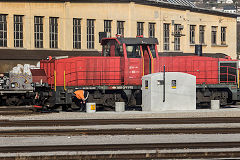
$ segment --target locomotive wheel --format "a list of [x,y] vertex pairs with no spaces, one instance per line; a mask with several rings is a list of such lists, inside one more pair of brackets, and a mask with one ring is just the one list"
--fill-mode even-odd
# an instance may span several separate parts
[[107,98],[104,103],[104,105],[109,106],[115,107],[114,106],[115,104],[115,100],[112,98]]

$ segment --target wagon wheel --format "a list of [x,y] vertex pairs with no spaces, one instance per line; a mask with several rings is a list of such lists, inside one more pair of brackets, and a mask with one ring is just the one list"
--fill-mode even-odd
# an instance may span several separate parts
[[24,104],[25,97],[23,96],[20,98],[19,99],[17,105],[18,106],[19,106],[23,104]]
[[18,106],[18,105],[20,102],[19,98],[13,97],[12,98],[8,98],[6,101],[6,105],[9,106]]

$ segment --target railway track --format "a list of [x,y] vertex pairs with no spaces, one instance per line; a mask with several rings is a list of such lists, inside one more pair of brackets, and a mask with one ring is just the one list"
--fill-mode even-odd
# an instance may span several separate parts
[[36,112],[36,109],[34,107],[30,106],[0,106],[0,115],[5,115],[3,116],[10,115],[33,115],[43,113],[41,112]]
[[28,127],[35,126],[74,126],[95,125],[110,125],[131,124],[201,124],[222,123],[240,123],[240,117],[204,117],[202,118],[149,118],[129,119],[82,119],[62,120],[0,120],[0,127],[23,127],[30,126]]
[[17,111],[11,112],[5,111],[7,112],[1,112],[0,110],[0,115],[8,116],[12,116],[25,115],[31,115],[40,114],[40,113],[29,110],[30,111]]
[[138,129],[32,129],[4,130],[0,131],[0,136],[72,136],[93,135],[149,135],[170,134],[239,134],[240,132],[240,128],[177,128],[179,129],[174,128],[168,129],[161,128],[153,129],[145,128],[141,129],[142,128]]
[[236,148],[240,146],[240,142],[197,142],[199,143],[193,142],[195,143],[154,143],[132,144],[110,144],[88,145],[62,145],[30,146],[0,146],[0,153],[12,153],[41,152],[45,152],[64,151],[119,151],[140,150],[158,150],[179,149],[206,149],[227,148]]
[[30,106],[1,106],[0,109],[0,115],[29,115],[34,113],[34,108]]
[[4,111],[20,111],[31,110],[35,109],[31,106],[0,106],[0,110],[1,112]]
[[[75,155],[75,157],[81,158],[102,159],[100,158],[108,159],[112,159],[117,158],[121,159],[126,158],[131,158],[135,159],[144,158],[148,159],[155,158],[203,158],[229,158],[240,157],[240,151],[235,151],[215,152],[211,151],[203,152],[169,152],[169,153],[165,150],[182,149],[210,149],[231,148],[235,148],[240,146],[240,142],[202,142],[198,143],[160,143],[138,144],[117,144],[85,145],[63,145],[41,146],[10,146],[0,147],[0,153],[20,153],[43,152],[51,152],[58,151],[65,152],[63,151],[72,152],[70,151],[78,152],[82,152],[86,151],[92,153],[87,155],[81,154]],[[110,154],[105,153],[99,154],[93,153],[96,151],[110,151],[114,152]],[[124,153],[119,153],[119,151],[134,151],[135,153],[128,154]],[[142,150],[153,152],[151,153],[137,153]],[[70,158],[71,154],[70,156],[69,154],[68,159]]]
[[146,160],[151,159],[198,159],[203,159],[220,158],[218,159],[230,158],[232,159],[240,157],[240,152],[236,151],[222,152],[212,152],[208,151],[210,152],[187,152],[181,153],[177,152],[167,153],[157,153],[159,152],[153,153],[141,153],[121,154],[103,154],[83,155],[59,155],[47,156],[49,155],[43,156],[21,156],[21,158],[17,157],[5,157],[1,159],[4,160],[14,160],[17,158],[23,160],[36,160],[36,159],[40,160],[44,159],[45,160],[51,160],[55,159],[60,160],[64,160],[69,159],[73,160],[86,159],[97,160],[118,159],[124,159],[122,160],[131,159],[138,159],[136,160],[142,159]]
[[[23,146],[0,146],[0,154],[13,154],[13,157],[0,157],[0,159],[4,159],[8,160],[13,159],[22,154],[20,158],[24,160],[24,156],[27,160],[36,159],[38,156],[38,159],[113,159],[178,159],[213,158],[233,158],[240,157],[240,150],[233,150],[240,147],[240,141],[236,141],[232,142],[201,142],[179,143],[149,143],[127,144],[109,144],[87,145],[41,145],[37,144],[33,146],[21,145]],[[132,128],[108,129],[76,128],[72,127],[69,129],[63,126],[86,126],[103,125],[140,124],[142,125],[147,124],[195,124],[240,123],[240,117],[216,117],[207,118],[149,118],[127,119],[95,119],[49,120],[0,120],[0,127],[20,127],[16,130],[9,128],[5,128],[4,130],[0,130],[0,136],[3,138],[7,136],[17,136],[21,137],[30,136],[79,136],[86,135],[84,136],[93,135],[145,135],[176,134],[240,134],[240,127],[231,128],[227,127],[214,127],[210,128],[206,127],[184,128]],[[61,129],[53,128],[41,128],[41,126],[49,127],[54,126],[59,126]],[[68,152],[74,152],[78,155],[66,155]],[[61,153],[65,151],[65,155],[55,155],[53,153]],[[36,127],[40,125],[39,129],[28,127]],[[24,155],[32,153],[32,155],[28,156]],[[206,151],[195,151],[202,149]],[[177,152],[176,150],[182,150],[181,152]],[[41,154],[35,154],[36,153],[43,153]],[[214,149],[220,149],[217,151]]]
[[27,115],[40,114],[36,112],[35,112],[32,110],[21,110],[17,111],[0,111],[0,115],[8,116],[21,115]]

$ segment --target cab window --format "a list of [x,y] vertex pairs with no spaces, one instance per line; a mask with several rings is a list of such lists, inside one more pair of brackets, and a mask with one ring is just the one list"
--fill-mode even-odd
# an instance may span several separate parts
[[123,46],[118,44],[117,42],[115,45],[115,56],[118,56],[123,57]]
[[109,56],[113,57],[118,56],[123,57],[123,48],[121,44],[120,46],[117,42],[113,41],[109,41],[106,45],[103,46],[103,56],[107,56],[105,57]]
[[141,54],[140,47],[139,45],[126,45],[127,57],[130,58],[141,58]]
[[106,56],[110,56],[110,43],[109,43],[103,46],[103,56],[108,57]]

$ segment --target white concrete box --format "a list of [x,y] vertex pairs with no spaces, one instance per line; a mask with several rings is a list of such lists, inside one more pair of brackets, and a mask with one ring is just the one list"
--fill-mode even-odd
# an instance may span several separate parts
[[96,103],[86,103],[86,112],[89,113],[95,113],[96,111]]
[[155,111],[178,110],[196,110],[196,77],[192,75],[186,73],[176,72],[165,72],[165,75],[162,71],[158,73],[150,74],[142,77],[142,110],[145,111]]
[[124,112],[125,110],[125,102],[115,102],[115,111],[118,112]]

